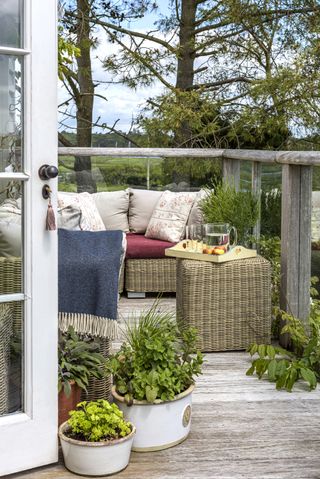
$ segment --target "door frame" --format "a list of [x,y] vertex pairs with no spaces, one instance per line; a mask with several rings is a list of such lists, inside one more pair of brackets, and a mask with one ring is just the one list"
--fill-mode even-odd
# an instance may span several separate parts
[[[24,379],[24,412],[11,414],[0,418],[0,475],[21,471],[57,461],[58,455],[57,428],[57,355],[58,307],[57,233],[45,231],[45,220],[47,208],[47,201],[43,200],[41,192],[44,182],[38,178],[38,169],[43,164],[57,165],[57,0],[24,0],[24,49],[1,48],[0,53],[16,54],[24,56],[24,67],[23,71],[24,83],[24,127],[24,168],[23,173],[12,173],[11,177],[24,181],[24,296]],[[50,180],[54,205],[57,189],[57,180]],[[17,300],[20,295],[11,295],[10,301]]]

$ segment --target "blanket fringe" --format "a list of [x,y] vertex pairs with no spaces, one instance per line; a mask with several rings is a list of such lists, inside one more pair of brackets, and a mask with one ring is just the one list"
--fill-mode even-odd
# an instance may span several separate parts
[[72,326],[77,333],[82,334],[87,334],[96,337],[103,338],[107,338],[113,340],[118,338],[118,321],[110,319],[93,315],[82,313],[63,313],[59,312],[59,326],[60,330],[64,332],[67,331],[68,327]]

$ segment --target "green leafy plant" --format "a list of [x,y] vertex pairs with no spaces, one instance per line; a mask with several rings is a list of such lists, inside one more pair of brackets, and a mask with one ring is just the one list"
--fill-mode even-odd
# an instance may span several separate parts
[[66,434],[75,439],[90,442],[97,442],[117,439],[129,435],[132,430],[131,424],[123,419],[123,413],[119,409],[116,404],[111,404],[106,400],[100,399],[100,400],[88,402],[87,401],[81,402],[77,405],[77,409],[70,411],[70,418],[68,421],[69,429]]
[[[281,272],[281,242],[280,238],[276,236],[272,237],[269,237],[262,235],[257,243],[258,250],[259,254],[268,260],[271,265],[271,297],[273,318],[272,325],[272,333],[274,338],[279,338],[280,332],[281,317],[282,313],[280,310],[280,294]],[[310,289],[310,295],[314,298],[318,296],[318,292],[315,286],[320,280],[314,275],[309,282],[311,282]],[[254,243],[254,237],[250,240]]]
[[186,390],[194,381],[194,377],[201,374],[201,366],[203,362],[202,354],[196,350],[196,333],[195,328],[179,329],[171,313],[158,312],[158,300],[150,309],[142,314],[134,326],[127,326],[125,334],[126,340],[119,351],[107,360],[107,371],[113,374],[116,391],[125,397],[127,404],[131,405],[133,400],[146,400],[151,403],[158,399],[165,400],[172,400],[178,394]]
[[272,237],[276,237],[280,236],[281,232],[281,199],[282,195],[280,190],[276,189],[272,189],[268,191],[262,191],[261,196],[261,232],[266,236]]
[[256,373],[260,380],[265,374],[271,382],[275,382],[277,389],[284,389],[291,391],[295,383],[301,379],[308,383],[310,390],[315,389],[320,378],[320,301],[313,301],[307,325],[290,314],[280,311],[281,317],[286,323],[280,332],[289,334],[294,348],[294,352],[289,351],[277,346],[258,344],[251,345],[248,350],[251,356],[259,355],[252,361],[252,365],[245,374],[250,375]]
[[81,339],[75,332],[71,325],[66,333],[60,332],[58,351],[58,389],[59,393],[63,389],[67,397],[71,394],[71,389],[70,381],[74,381],[81,389],[87,391],[90,377],[94,377],[100,380],[103,376],[105,359],[99,352],[99,345],[90,338],[85,338]]
[[208,189],[206,197],[201,201],[200,206],[204,216],[205,222],[210,223],[227,223],[236,227],[238,234],[238,241],[241,245],[246,242],[252,233],[252,229],[258,220],[259,214],[259,210],[257,198],[249,191],[237,191],[234,187],[227,184],[217,184],[214,189]]

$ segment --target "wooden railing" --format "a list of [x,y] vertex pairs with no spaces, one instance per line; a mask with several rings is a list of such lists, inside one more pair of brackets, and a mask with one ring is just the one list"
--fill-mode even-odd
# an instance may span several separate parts
[[[282,209],[281,232],[281,307],[302,319],[308,318],[310,303],[311,238],[312,166],[320,166],[320,152],[310,151],[284,151],[244,150],[197,149],[125,148],[64,148],[59,148],[59,155],[120,157],[133,158],[195,158],[223,159],[223,173],[224,181],[231,182],[238,188],[240,184],[240,161],[252,161],[252,191],[259,197],[261,192],[261,163],[282,165]],[[256,227],[256,234],[259,235],[259,223]],[[282,341],[285,346],[286,338]]]

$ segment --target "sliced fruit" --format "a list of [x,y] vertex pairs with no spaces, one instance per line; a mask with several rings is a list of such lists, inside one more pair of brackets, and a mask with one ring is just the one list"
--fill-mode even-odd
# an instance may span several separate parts
[[215,248],[214,250],[214,254],[220,255],[225,253],[225,250],[221,248]]

